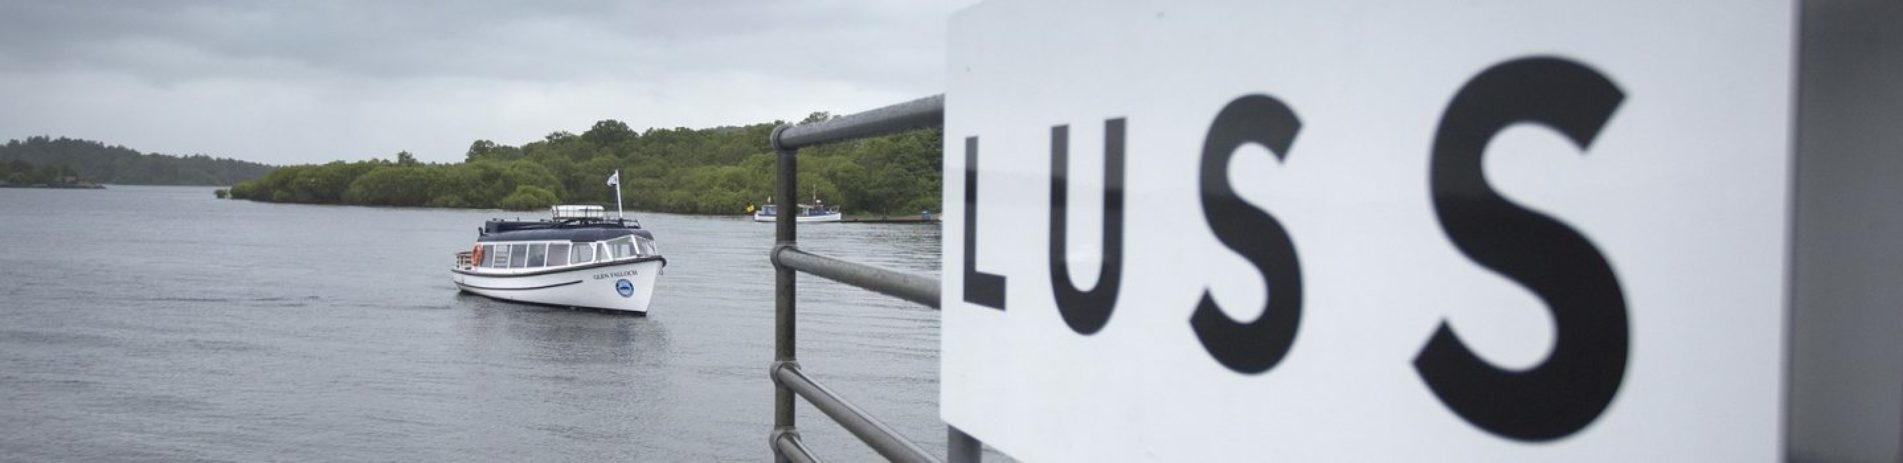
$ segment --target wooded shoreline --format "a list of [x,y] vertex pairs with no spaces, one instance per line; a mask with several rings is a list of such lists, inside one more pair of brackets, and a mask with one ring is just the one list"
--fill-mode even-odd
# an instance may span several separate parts
[[[638,133],[619,121],[603,120],[580,135],[560,131],[518,147],[481,140],[473,142],[460,163],[423,163],[405,151],[390,159],[281,167],[257,179],[238,183],[229,190],[230,198],[289,203],[534,210],[556,204],[614,204],[614,189],[605,182],[609,175],[619,170],[623,184],[622,199],[628,208],[673,213],[726,215],[744,212],[749,205],[766,204],[772,191],[776,159],[767,139],[776,122],[737,127],[653,129]],[[810,195],[855,215],[913,216],[920,210],[940,210],[941,129],[926,129],[801,150],[800,157],[802,200]],[[815,113],[804,120],[808,123],[831,119],[827,113]]]
[[24,185],[0,183],[0,188],[33,189],[106,189],[105,185],[93,184],[38,184]]

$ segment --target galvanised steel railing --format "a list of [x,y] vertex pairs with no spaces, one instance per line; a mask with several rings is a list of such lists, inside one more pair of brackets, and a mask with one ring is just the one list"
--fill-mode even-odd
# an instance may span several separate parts
[[[943,125],[944,97],[938,95],[820,122],[796,126],[784,125],[773,130],[770,141],[777,155],[776,216],[776,244],[770,256],[776,270],[776,351],[770,375],[776,385],[774,429],[769,440],[777,461],[816,462],[809,448],[803,445],[795,425],[794,395],[803,398],[888,460],[911,462],[936,462],[941,461],[872,416],[812,379],[800,368],[795,356],[796,312],[796,272],[803,272],[939,309],[940,282],[931,278],[810,253],[798,248],[796,238],[797,150],[806,147]],[[980,442],[948,425],[948,462],[979,462]]]

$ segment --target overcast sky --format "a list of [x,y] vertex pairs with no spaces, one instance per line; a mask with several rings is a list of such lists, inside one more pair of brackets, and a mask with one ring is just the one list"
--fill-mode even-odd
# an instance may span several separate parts
[[0,139],[45,135],[92,139],[148,152],[216,155],[276,164],[386,158],[403,149],[432,162],[458,161],[476,138],[517,146],[561,129],[579,133],[600,119],[618,119],[634,127],[703,127],[798,119],[813,111],[851,112],[943,92],[945,27],[950,14],[976,0],[555,1],[182,1],[0,0]]

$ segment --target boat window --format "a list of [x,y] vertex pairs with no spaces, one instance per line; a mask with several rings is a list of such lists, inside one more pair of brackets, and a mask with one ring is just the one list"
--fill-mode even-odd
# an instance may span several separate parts
[[635,255],[632,237],[623,237],[612,239],[607,242],[610,247],[613,256],[618,259],[631,257]]
[[521,268],[526,266],[527,260],[527,244],[515,244],[510,246],[510,268]]
[[543,267],[545,263],[546,244],[536,243],[529,246],[527,267]]
[[477,266],[484,267],[491,267],[494,259],[494,245],[484,245],[480,247],[479,253],[482,260],[476,263]]
[[593,262],[595,258],[594,248],[592,243],[577,243],[573,246],[571,262],[576,264]]
[[507,268],[510,257],[510,246],[504,245],[499,246],[493,246],[493,251],[488,253],[490,262],[489,266],[495,268]]
[[640,254],[646,256],[658,255],[659,253],[652,239],[640,239],[635,241],[639,247]]
[[565,243],[548,244],[547,257],[547,266],[564,266],[569,264],[569,251],[570,245]]

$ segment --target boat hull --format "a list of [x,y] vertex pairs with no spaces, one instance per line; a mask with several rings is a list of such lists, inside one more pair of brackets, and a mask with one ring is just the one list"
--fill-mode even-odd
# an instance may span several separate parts
[[549,270],[512,274],[495,271],[452,269],[453,282],[463,291],[501,300],[557,306],[621,311],[645,314],[652,302],[659,273],[665,264],[665,260],[656,258],[642,258],[569,269]]

